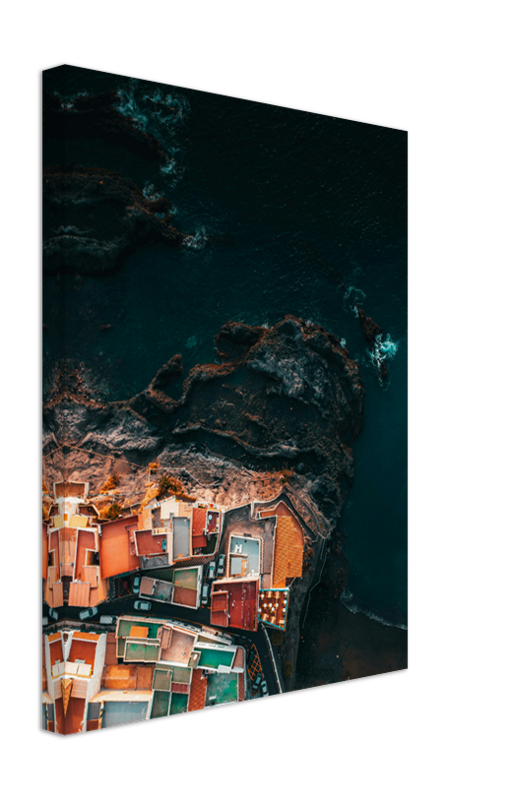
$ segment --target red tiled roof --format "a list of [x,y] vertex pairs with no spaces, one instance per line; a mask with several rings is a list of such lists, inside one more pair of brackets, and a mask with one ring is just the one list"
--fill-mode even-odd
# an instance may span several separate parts
[[207,677],[203,675],[203,670],[199,669],[193,669],[192,678],[190,689],[190,693],[188,706],[188,710],[190,711],[203,709],[205,705],[207,686]]
[[[213,585],[212,599],[216,592],[228,591],[228,604],[229,626],[230,627],[252,630],[257,630],[258,624],[258,601],[259,579],[233,580],[226,580],[216,581]],[[221,624],[217,622],[215,624]]]
[[206,547],[207,543],[207,540],[204,534],[207,518],[207,509],[198,507],[193,509],[192,522],[192,545],[193,549],[197,548]]
[[116,638],[114,632],[108,632],[107,635],[105,662],[106,665],[117,665],[116,646]]
[[167,539],[166,535],[153,535],[151,531],[137,531],[136,534],[137,549],[140,556],[146,556],[159,555],[167,551]]
[[172,692],[180,694],[189,694],[189,686],[188,684],[178,683],[173,682],[171,687],[172,691]]

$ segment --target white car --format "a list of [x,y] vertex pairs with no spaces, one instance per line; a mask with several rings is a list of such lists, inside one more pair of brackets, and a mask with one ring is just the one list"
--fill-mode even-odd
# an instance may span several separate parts
[[151,603],[147,601],[138,600],[134,602],[134,607],[136,610],[143,611],[148,611],[151,609],[152,605]]
[[225,555],[223,554],[219,556],[218,564],[218,568],[217,572],[218,576],[219,576],[223,575],[224,569]]
[[269,694],[267,684],[265,680],[261,683],[261,691],[263,696],[267,696]]
[[105,616],[101,616],[99,620],[99,623],[105,625],[112,625],[116,623],[118,619],[118,616],[114,616],[106,615]]
[[209,594],[209,586],[208,584],[204,584],[202,594],[202,605],[206,605],[208,600]]
[[90,618],[94,616],[98,613],[98,608],[96,607],[90,607],[92,608],[87,608],[80,611],[79,616],[80,620],[85,620]]
[[209,565],[208,570],[208,579],[214,579],[215,575],[215,566],[216,568],[215,562],[211,562]]

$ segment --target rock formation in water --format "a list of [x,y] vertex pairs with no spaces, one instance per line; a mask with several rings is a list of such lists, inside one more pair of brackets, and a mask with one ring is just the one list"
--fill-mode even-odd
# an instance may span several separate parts
[[129,116],[122,114],[119,108],[119,96],[117,91],[110,91],[97,94],[80,94],[68,99],[45,91],[43,95],[43,134],[46,139],[62,140],[77,139],[91,141],[98,138],[115,145],[125,147],[138,157],[151,161],[160,162],[165,160],[165,154],[161,142],[155,137],[141,127],[137,126]]
[[149,201],[137,187],[118,173],[96,167],[64,168],[60,167],[45,167],[43,174],[43,267],[46,275],[64,273],[90,275],[104,275],[116,271],[128,255],[141,245],[160,242],[174,248],[180,244],[185,236],[172,226],[166,198]]
[[381,356],[380,349],[380,345],[383,333],[382,329],[372,318],[367,316],[363,309],[357,306],[357,314],[364,338],[371,347],[371,360],[377,371],[381,384],[387,379],[387,365],[385,359]]

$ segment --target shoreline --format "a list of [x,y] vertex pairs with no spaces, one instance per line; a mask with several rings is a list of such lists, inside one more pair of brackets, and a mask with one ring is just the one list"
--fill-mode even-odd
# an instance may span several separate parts
[[404,669],[408,667],[407,645],[408,641],[408,630],[387,625],[370,618],[366,614],[351,612],[341,600],[332,598],[323,584],[316,588],[302,632],[297,663],[295,689],[302,689]]

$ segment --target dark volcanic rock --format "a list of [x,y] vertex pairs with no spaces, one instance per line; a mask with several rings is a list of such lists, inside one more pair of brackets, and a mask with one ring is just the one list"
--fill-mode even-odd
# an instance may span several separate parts
[[78,138],[92,139],[99,137],[106,141],[112,142],[115,146],[123,145],[142,158],[154,161],[165,161],[165,154],[161,144],[154,136],[135,125],[131,119],[120,112],[117,107],[119,99],[116,90],[94,95],[84,95],[75,97],[71,100],[58,97],[48,92],[44,92],[43,101],[43,132],[45,137]]
[[374,346],[377,336],[383,334],[382,328],[371,318],[367,316],[363,310],[357,306],[358,319],[365,339],[371,346]]
[[211,454],[236,460],[255,471],[297,469],[315,482],[312,489],[316,501],[330,516],[333,506],[339,512],[342,502],[341,484],[348,486],[353,478],[353,460],[351,444],[362,428],[364,390],[356,364],[333,336],[322,328],[291,317],[287,317],[272,328],[251,328],[228,323],[219,336],[241,340],[244,354],[227,363],[195,366],[185,379],[181,397],[177,399],[168,394],[169,384],[182,373],[181,356],[174,356],[157,374],[147,389],[126,402],[103,403],[77,367],[65,363],[57,372],[45,410],[45,429],[51,431],[50,442],[77,445],[85,440],[89,449],[109,449],[113,455],[132,454],[137,450],[136,435],[141,436],[137,463],[158,458],[158,449],[193,445]]
[[371,359],[378,373],[380,382],[383,383],[386,379],[388,374],[387,365],[385,359],[380,356],[380,345],[383,332],[382,328],[369,317],[365,313],[360,307],[357,307],[358,318],[365,340],[372,346]]
[[[55,274],[60,272],[99,275],[114,272],[135,248],[151,242],[162,242],[171,247],[178,246],[185,237],[171,225],[171,216],[160,217],[155,215],[167,207],[165,200],[148,201],[134,184],[117,173],[98,168],[81,167],[67,170],[60,167],[47,167],[43,173],[44,230],[43,235],[43,266],[46,274]],[[87,228],[83,229],[83,219],[87,219]]]

